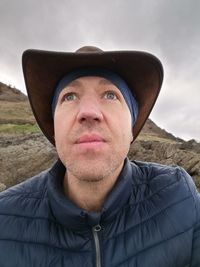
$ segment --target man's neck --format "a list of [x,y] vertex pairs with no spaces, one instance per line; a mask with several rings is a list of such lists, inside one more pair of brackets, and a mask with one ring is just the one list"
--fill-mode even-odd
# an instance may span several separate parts
[[115,174],[110,177],[106,177],[102,180],[93,182],[83,181],[66,172],[63,185],[64,185],[64,191],[66,196],[74,203],[79,207],[90,212],[96,212],[101,211],[102,207],[103,204],[107,196],[115,184],[121,170],[121,166],[118,170],[116,170]]

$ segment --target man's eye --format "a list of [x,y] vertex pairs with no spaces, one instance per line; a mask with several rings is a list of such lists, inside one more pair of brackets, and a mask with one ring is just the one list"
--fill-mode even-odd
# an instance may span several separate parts
[[76,99],[76,94],[71,92],[72,93],[68,93],[64,95],[64,100],[67,101],[72,101]]
[[111,100],[116,100],[117,98],[116,94],[113,92],[106,92],[105,94],[105,98]]

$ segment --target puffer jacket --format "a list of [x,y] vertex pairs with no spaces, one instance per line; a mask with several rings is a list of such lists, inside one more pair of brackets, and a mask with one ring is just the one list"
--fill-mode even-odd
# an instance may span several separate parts
[[96,266],[113,267],[200,267],[200,197],[190,176],[182,169],[178,167],[169,167],[151,163],[131,162],[126,159],[123,169],[114,188],[110,193],[103,206],[102,212],[96,213],[89,213],[77,207],[65,197],[62,188],[62,180],[66,170],[59,160],[51,169],[32,178],[21,184],[0,193],[0,267],[92,267]]

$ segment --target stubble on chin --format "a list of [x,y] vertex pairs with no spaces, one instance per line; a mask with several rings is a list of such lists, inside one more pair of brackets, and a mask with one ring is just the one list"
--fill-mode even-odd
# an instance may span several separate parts
[[92,183],[99,182],[103,180],[110,174],[109,171],[105,171],[105,168],[103,168],[100,166],[96,166],[95,164],[91,163],[86,165],[86,164],[83,163],[79,164],[67,164],[66,167],[67,172],[68,176],[73,177],[74,177],[81,182]]
[[115,178],[111,176],[118,176],[123,166],[124,160],[114,159],[116,160],[110,159],[105,159],[102,161],[92,159],[94,160],[81,161],[80,163],[76,162],[70,163],[66,163],[66,172],[67,176],[73,179],[73,177],[79,181],[81,182],[90,183],[97,183],[102,182],[109,179],[110,178],[111,179]]

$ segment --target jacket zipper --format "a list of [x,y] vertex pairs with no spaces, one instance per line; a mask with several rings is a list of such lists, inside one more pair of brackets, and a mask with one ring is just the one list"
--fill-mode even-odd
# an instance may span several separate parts
[[92,231],[94,239],[95,244],[96,256],[96,267],[101,267],[101,258],[100,243],[98,233],[99,232],[101,231],[101,227],[99,224],[95,226],[92,229]]

